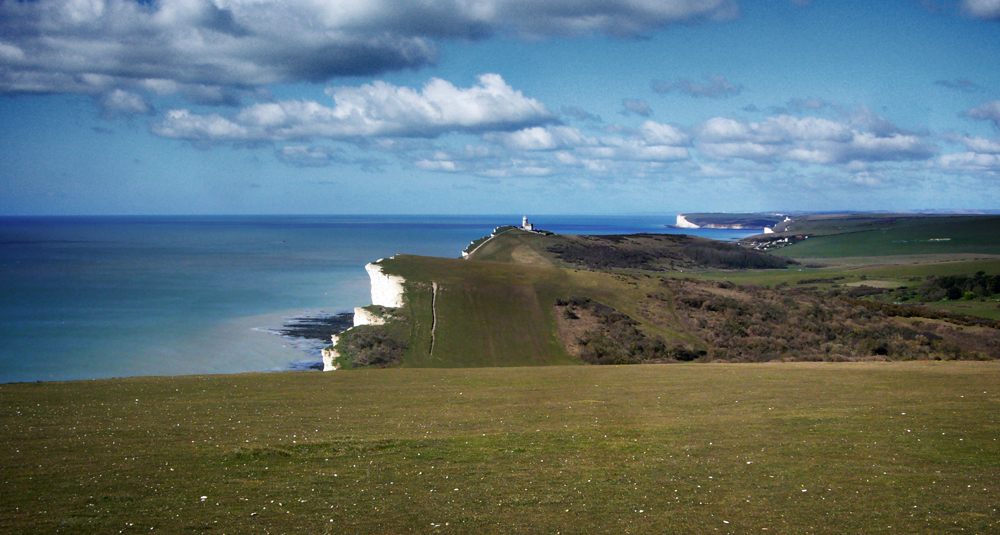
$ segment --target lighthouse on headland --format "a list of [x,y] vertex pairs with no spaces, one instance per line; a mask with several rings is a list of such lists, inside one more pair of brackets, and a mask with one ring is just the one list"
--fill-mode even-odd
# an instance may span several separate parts
[[534,231],[534,227],[532,223],[529,222],[527,216],[523,216],[522,223],[522,229],[525,230],[530,231]]

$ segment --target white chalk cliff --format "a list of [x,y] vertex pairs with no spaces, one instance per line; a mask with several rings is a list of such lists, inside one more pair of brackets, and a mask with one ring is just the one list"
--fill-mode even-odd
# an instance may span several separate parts
[[700,228],[700,226],[696,224],[690,222],[686,219],[685,215],[677,215],[676,222],[674,226],[678,228],[682,228],[695,229]]
[[[370,279],[372,298],[372,304],[386,307],[397,308],[403,306],[404,284],[405,280],[402,276],[386,274],[378,263],[381,259],[377,262],[367,264],[365,268],[369,275]],[[323,371],[332,371],[339,368],[340,364],[335,361],[341,356],[336,348],[340,335],[331,336],[332,345],[322,349]],[[384,318],[361,307],[355,307],[354,312],[354,327],[362,325],[381,325],[385,323]]]
[[381,325],[385,324],[385,319],[377,314],[370,311],[362,307],[355,307],[354,311],[353,326],[368,325]]
[[405,279],[397,275],[391,275],[384,273],[381,266],[376,262],[367,264],[365,268],[369,274],[371,282],[372,304],[395,308],[403,306],[403,295],[404,291],[403,286]]
[[335,346],[339,340],[339,335],[331,335],[332,345],[322,349],[321,353],[323,362],[323,371],[332,371],[336,370],[341,366],[336,361],[340,356]]

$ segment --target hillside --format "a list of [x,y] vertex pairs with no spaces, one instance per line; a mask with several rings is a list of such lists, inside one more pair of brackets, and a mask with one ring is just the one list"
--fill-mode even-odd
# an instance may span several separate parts
[[647,234],[576,236],[570,235],[541,235],[517,230],[499,235],[484,244],[468,258],[480,261],[496,261],[532,265],[545,265],[578,269],[664,271],[680,271],[704,268],[717,269],[782,269],[794,264],[793,260],[772,257],[734,244],[681,234]]
[[[991,317],[989,310],[953,308],[942,313],[922,303],[938,289],[906,294],[915,304],[905,307],[884,305],[904,294],[870,290],[864,273],[808,268],[787,269],[790,261],[729,244],[679,235],[585,236],[540,235],[513,229],[481,243],[468,260],[399,255],[382,263],[383,270],[406,279],[406,304],[388,325],[356,329],[346,336],[345,363],[375,361],[382,366],[419,367],[474,367],[700,361],[759,362],[777,360],[807,361],[996,359],[1000,357],[1000,323],[970,321],[963,313]],[[919,286],[912,275],[886,284],[892,287]],[[993,266],[972,262],[958,272]],[[397,347],[396,357],[385,360],[383,353]],[[918,265],[913,273],[933,273]],[[733,269],[750,266],[785,269]]]
[[1000,216],[885,214],[852,214],[848,215],[818,215],[797,217],[782,230],[774,234],[755,236],[742,241],[747,244],[764,244],[788,238],[794,243],[774,251],[774,255],[791,258],[842,258],[880,256],[973,254],[984,255],[1000,255]]

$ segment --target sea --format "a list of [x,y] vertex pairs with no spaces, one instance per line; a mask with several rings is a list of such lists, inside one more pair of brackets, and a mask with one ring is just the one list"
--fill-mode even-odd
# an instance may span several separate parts
[[[320,361],[321,342],[282,334],[282,327],[301,319],[337,315],[372,302],[365,263],[400,253],[457,258],[471,241],[486,235],[499,225],[521,225],[521,215],[477,216],[168,216],[104,217],[0,217],[0,383],[99,379],[112,377],[263,372],[314,369]],[[687,233],[720,240],[734,240],[759,232],[754,230],[672,229],[676,215],[656,216],[532,216],[536,228],[567,234]]]

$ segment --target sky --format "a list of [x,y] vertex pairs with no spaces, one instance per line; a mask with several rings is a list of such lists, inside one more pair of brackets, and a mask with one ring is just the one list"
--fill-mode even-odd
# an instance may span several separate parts
[[1000,0],[141,0],[0,0],[0,215],[375,214],[668,214],[703,211],[1000,210]]

